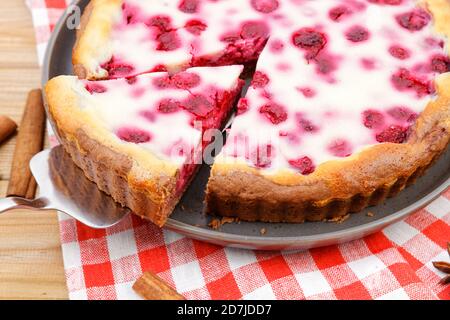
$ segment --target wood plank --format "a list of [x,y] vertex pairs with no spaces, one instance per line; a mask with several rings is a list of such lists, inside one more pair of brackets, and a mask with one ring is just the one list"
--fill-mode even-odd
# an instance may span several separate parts
[[0,1],[0,69],[7,68],[36,68],[37,64],[36,56],[35,39],[32,24],[31,16],[23,0],[11,0],[9,1]]
[[[0,215],[0,299],[66,299],[68,295],[66,285],[60,244],[57,218],[55,212],[40,212],[24,210],[15,210]],[[31,17],[24,0],[0,1],[0,113],[9,116],[19,123],[23,110],[27,93],[31,89],[40,86],[40,72],[37,62],[34,33],[32,26]],[[14,148],[15,138],[13,137],[0,147],[0,198],[5,195]]]
[[[42,212],[23,210],[16,210],[0,215],[0,299],[62,299],[67,298],[67,291],[61,253],[58,226],[55,212]],[[4,194],[7,186],[7,181],[0,181],[0,193]]]

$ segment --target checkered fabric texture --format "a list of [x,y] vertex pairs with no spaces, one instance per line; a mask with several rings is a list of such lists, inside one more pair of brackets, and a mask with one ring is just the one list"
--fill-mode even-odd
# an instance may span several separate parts
[[[195,241],[175,233],[160,229],[151,224],[131,216],[115,227],[104,230],[91,229],[64,215],[60,215],[60,233],[68,288],[71,299],[138,299],[131,287],[134,281],[145,271],[152,271],[168,282],[188,299],[450,299],[450,286],[443,286],[438,283],[443,275],[432,266],[433,260],[449,260],[445,248],[450,238],[450,189],[444,194],[425,208],[411,215],[406,219],[366,238],[344,244],[300,252],[265,252],[226,248]],[[52,28],[70,0],[28,0],[35,28],[39,58],[41,63]]]

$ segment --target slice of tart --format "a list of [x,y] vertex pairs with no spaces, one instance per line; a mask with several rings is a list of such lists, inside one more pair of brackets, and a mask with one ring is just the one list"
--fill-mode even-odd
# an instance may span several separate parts
[[214,1],[202,0],[92,0],[84,12],[73,53],[73,63],[75,72],[80,78],[96,79],[128,76],[151,71],[167,71],[174,72],[190,66],[240,64],[256,60],[266,41],[271,27],[281,21],[276,17],[282,5],[278,1],[256,0],[241,1],[229,0]]
[[50,114],[61,142],[74,161],[83,171],[88,178],[96,183],[99,189],[111,195],[115,201],[129,208],[137,214],[150,220],[159,226],[163,225],[189,183],[202,160],[202,150],[209,143],[209,139],[202,134],[207,130],[220,128],[228,116],[232,107],[242,88],[242,81],[239,77],[244,67],[237,65],[220,67],[204,67],[194,68],[172,75],[162,72],[141,75],[136,77],[92,82],[72,76],[59,76],[49,81],[45,88],[46,98]]
[[284,29],[273,32],[259,59],[250,89],[238,105],[238,114],[233,123],[225,147],[215,161],[207,190],[208,212],[224,216],[236,216],[243,220],[300,222],[311,220],[333,219],[378,203],[387,197],[395,194],[416,179],[448,145],[450,137],[450,64],[445,36],[450,37],[450,5],[447,1],[429,0],[427,6],[414,7],[414,1],[302,1],[302,10],[296,13],[297,20]]

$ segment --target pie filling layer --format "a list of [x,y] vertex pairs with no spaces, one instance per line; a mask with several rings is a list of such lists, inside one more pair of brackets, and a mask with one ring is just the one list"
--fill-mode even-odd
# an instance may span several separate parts
[[134,77],[111,80],[95,81],[79,80],[75,81],[72,89],[77,94],[80,108],[101,127],[111,133],[111,139],[124,145],[137,146],[164,161],[178,168],[176,192],[182,192],[194,173],[197,166],[202,163],[202,149],[211,142],[204,133],[210,129],[220,129],[230,112],[243,86],[239,77],[244,67],[237,65],[220,67],[196,67],[173,75],[163,72],[145,74]]
[[178,1],[157,0],[153,1],[127,0],[122,2],[121,9],[114,17],[114,23],[110,38],[108,60],[100,60],[95,67],[98,73],[108,72],[109,77],[121,77],[151,71],[167,71],[176,72],[183,68],[195,66],[204,66],[240,64],[256,60],[268,38],[271,26],[277,23],[278,14],[271,14],[267,8],[260,9],[259,3],[264,1],[200,1],[196,0]]

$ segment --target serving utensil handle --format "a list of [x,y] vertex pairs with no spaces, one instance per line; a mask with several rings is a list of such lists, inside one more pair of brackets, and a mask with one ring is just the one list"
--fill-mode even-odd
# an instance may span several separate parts
[[45,209],[50,202],[45,198],[41,198],[30,200],[24,198],[18,197],[8,197],[6,198],[0,198],[0,213],[11,210],[20,208],[36,210]]

